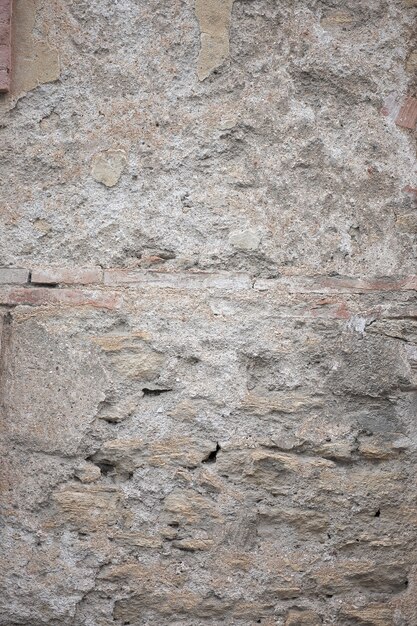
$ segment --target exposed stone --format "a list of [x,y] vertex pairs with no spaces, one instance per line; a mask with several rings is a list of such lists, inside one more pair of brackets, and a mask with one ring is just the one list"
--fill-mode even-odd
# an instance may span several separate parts
[[96,181],[101,183],[108,187],[112,187],[117,184],[127,163],[127,157],[125,151],[118,149],[109,149],[93,155],[91,166],[91,174]]
[[412,234],[417,234],[417,212],[406,214],[397,217],[396,222],[397,227],[400,231]]
[[36,32],[36,24],[38,16],[43,4],[42,0],[14,0],[13,5],[12,34],[12,62],[13,70],[11,76],[11,94],[12,98],[18,98],[42,84],[58,80],[60,76],[60,62],[58,50]]
[[201,47],[198,60],[197,72],[199,80],[201,81],[208,77],[214,70],[222,65],[229,55],[229,33],[231,13],[234,0],[195,0],[195,9],[200,28],[200,35]]
[[251,251],[256,250],[259,246],[261,239],[259,233],[253,230],[244,230],[232,232],[229,236],[229,241],[231,245],[238,249],[242,250]]
[[212,540],[202,539],[184,539],[178,540],[172,542],[173,547],[182,550],[191,552],[205,550],[210,550],[213,546],[214,542]]
[[78,529],[82,532],[96,532],[120,523],[123,519],[122,502],[123,498],[122,494],[112,487],[96,486],[89,486],[73,487],[69,486],[55,492],[54,496],[54,500],[59,509],[59,515],[53,518],[52,525],[61,525],[67,523],[72,527]]
[[323,514],[313,510],[306,510],[293,508],[275,507],[262,507],[259,509],[260,521],[258,528],[258,532],[261,536],[276,531],[279,526],[283,524],[287,524],[302,534],[311,533],[324,532],[330,524]]
[[348,607],[343,607],[340,612],[341,616],[350,623],[366,626],[392,626],[394,623],[394,613],[392,609],[386,605],[374,603],[364,608]]
[[214,504],[211,500],[206,498],[191,490],[185,491],[177,491],[171,494],[165,499],[164,508],[171,516],[174,521],[186,522],[191,524],[199,521],[202,516],[211,516],[218,518],[219,514],[216,510]]
[[100,468],[92,463],[86,462],[79,465],[75,470],[75,476],[83,483],[89,483],[94,482],[100,478],[101,474]]
[[399,592],[407,588],[407,573],[408,569],[406,565],[399,563],[395,563],[383,562],[377,565],[371,561],[365,561],[353,560],[351,561],[341,561],[336,564],[330,564],[326,566],[321,566],[315,573],[314,578],[317,584],[318,592],[324,594],[339,594],[344,593],[353,588],[365,589],[371,591],[379,590],[380,593],[386,593]]
[[95,338],[95,342],[99,344],[108,355],[111,362],[122,377],[132,379],[136,379],[146,381],[151,381],[158,377],[165,361],[164,356],[150,347],[147,343],[143,342],[141,335],[131,336],[111,336]]
[[406,65],[407,71],[411,73],[416,71],[417,69],[417,50],[412,50],[407,60],[407,64]]
[[[49,332],[42,324],[30,319],[13,324],[9,344],[6,348],[7,352],[7,378],[3,391],[3,404],[7,419],[6,425],[11,441],[24,445],[30,450],[41,452],[75,455],[95,416],[98,404],[104,399],[108,381],[106,372],[98,359],[95,350],[78,343],[68,343],[68,337],[61,332]],[[33,389],[42,389],[41,393],[33,394]],[[25,381],[25,385],[19,386],[19,381]],[[83,376],[78,376],[82,370]]]
[[28,282],[29,278],[29,271],[25,269],[11,268],[0,268],[0,284],[24,284]]
[[338,27],[345,27],[353,23],[353,18],[352,14],[347,11],[338,11],[329,14],[324,17],[321,21],[321,25],[325,28]]
[[313,611],[307,610],[291,610],[288,614],[285,622],[285,626],[319,626],[323,623],[319,615]]

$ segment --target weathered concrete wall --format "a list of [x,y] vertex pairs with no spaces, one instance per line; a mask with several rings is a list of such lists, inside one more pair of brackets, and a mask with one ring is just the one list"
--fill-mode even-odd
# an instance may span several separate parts
[[0,392],[3,506],[0,626],[203,626],[207,624],[283,626],[416,626],[417,298],[415,236],[417,231],[416,86],[415,0],[90,0],[14,0],[12,90],[1,98],[0,307]]

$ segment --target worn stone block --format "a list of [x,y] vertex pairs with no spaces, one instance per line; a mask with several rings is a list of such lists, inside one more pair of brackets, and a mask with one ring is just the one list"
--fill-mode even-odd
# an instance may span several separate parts
[[200,37],[201,45],[198,62],[197,72],[199,80],[203,80],[209,76],[216,68],[220,67],[229,55],[229,33],[231,13],[233,4],[233,0],[210,0],[206,3],[201,0],[195,0],[195,9],[200,28]]
[[94,179],[108,187],[114,187],[118,182],[127,163],[127,155],[123,150],[117,149],[108,149],[93,156],[91,166],[91,174]]
[[25,269],[11,268],[0,268],[0,284],[26,284],[29,280],[29,271]]

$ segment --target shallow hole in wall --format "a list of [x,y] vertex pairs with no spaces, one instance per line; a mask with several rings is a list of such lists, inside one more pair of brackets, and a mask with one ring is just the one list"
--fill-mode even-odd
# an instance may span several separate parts
[[105,461],[97,461],[92,457],[88,457],[86,460],[91,462],[95,464],[100,470],[102,475],[105,476],[115,471],[115,467],[112,463]]
[[218,453],[221,449],[220,445],[217,442],[216,447],[216,449],[210,452],[202,461],[202,463],[215,463],[217,459],[217,455]]

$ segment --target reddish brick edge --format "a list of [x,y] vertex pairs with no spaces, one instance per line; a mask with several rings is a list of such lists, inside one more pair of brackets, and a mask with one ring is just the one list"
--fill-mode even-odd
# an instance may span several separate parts
[[395,123],[400,127],[410,129],[410,130],[415,128],[417,121],[417,99],[413,97],[407,97],[400,110],[396,119]]
[[8,92],[10,88],[11,64],[11,27],[12,5],[12,0],[0,0],[0,93]]
[[111,291],[72,289],[57,289],[33,287],[8,287],[0,288],[0,305],[15,306],[21,305],[34,306],[68,306],[73,307],[84,306],[88,306],[105,309],[119,309],[122,303],[122,299],[119,294]]

